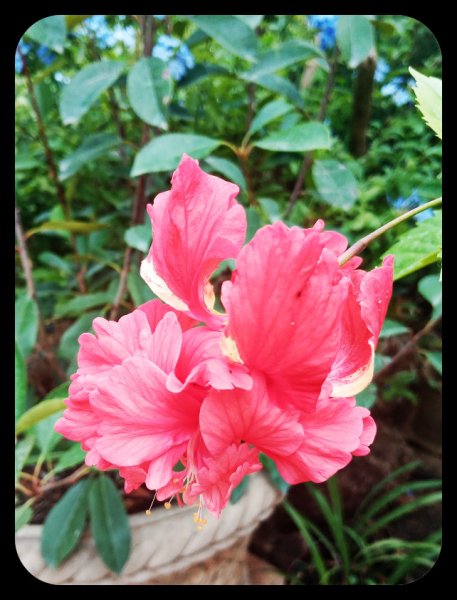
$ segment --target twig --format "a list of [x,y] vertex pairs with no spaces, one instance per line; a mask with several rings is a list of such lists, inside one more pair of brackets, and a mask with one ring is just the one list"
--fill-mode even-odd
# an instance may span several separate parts
[[[302,190],[306,176],[313,162],[313,155],[311,151],[305,155],[297,179],[290,197],[285,215],[286,218],[289,218],[293,208],[295,205]],[[337,61],[339,52],[336,49],[330,65],[329,75],[327,79],[326,85],[317,116],[317,120],[322,122],[325,118],[332,90],[334,86],[335,76],[337,65]]]
[[442,197],[439,198],[426,203],[403,214],[377,229],[359,240],[344,252],[338,259],[341,266],[360,253],[374,240],[393,227],[419,213],[427,209],[438,205],[442,203]]
[[[128,279],[128,275],[133,254],[133,249],[127,245],[124,252],[123,264],[118,287],[110,314],[110,320],[116,320],[127,287]],[[144,215],[147,199],[146,193],[147,175],[141,175],[138,179],[136,191],[132,207],[131,218],[131,225],[135,225],[144,221]],[[152,17],[151,15],[140,15],[140,19],[143,43],[143,56],[150,56],[152,51],[154,28]],[[149,127],[145,123],[143,124],[141,145],[143,146],[150,140],[150,134]]]
[[396,367],[401,360],[403,358],[413,350],[421,338],[431,332],[436,325],[441,321],[441,315],[438,318],[429,320],[425,326],[419,331],[395,354],[390,362],[385,366],[374,376],[373,380],[376,384],[383,380],[394,372]]
[[358,66],[353,99],[353,110],[351,126],[349,148],[354,157],[360,157],[365,155],[367,151],[367,143],[366,134],[369,123],[376,64],[376,59],[374,54],[372,54]]
[[[56,196],[66,219],[70,219],[71,215],[69,205],[66,198],[65,191],[59,178],[56,165],[53,154],[51,150],[46,132],[44,122],[40,111],[26,58],[19,45],[17,50],[21,59],[25,78],[30,100],[37,122],[40,140],[43,146],[49,171],[49,175],[54,185],[56,192]],[[76,278],[81,292],[86,294],[87,288],[84,279],[85,266],[77,273]],[[75,234],[71,231],[70,238],[73,249],[77,254],[76,238]]]
[[70,485],[74,483],[89,472],[91,468],[85,465],[83,465],[77,470],[73,473],[67,477],[55,482],[50,483],[45,485],[40,488],[40,494],[47,492],[50,490],[56,489]]
[[31,262],[28,254],[26,242],[23,231],[18,207],[15,204],[15,229],[18,242],[19,254],[27,287],[27,294],[34,299],[36,298],[36,293],[32,273]]

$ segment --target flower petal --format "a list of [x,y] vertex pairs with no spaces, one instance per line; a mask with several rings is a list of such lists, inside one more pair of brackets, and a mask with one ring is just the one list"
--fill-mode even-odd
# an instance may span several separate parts
[[204,321],[210,328],[221,329],[224,319],[212,310],[213,297],[209,277],[223,259],[236,257],[245,239],[246,219],[243,207],[236,202],[235,198],[239,191],[238,187],[217,177],[207,174],[200,169],[197,161],[184,154],[181,163],[173,174],[171,191],[160,194],[156,197],[154,205],[147,206],[153,229],[153,242],[147,258],[143,261],[141,274],[154,293],[178,310],[188,311],[193,318]]
[[225,333],[235,345],[241,359],[245,364],[266,374],[269,387],[278,403],[309,411],[313,410],[337,352],[340,336],[340,321],[349,283],[341,274],[335,253],[324,245],[329,241],[316,229],[303,230],[297,227],[289,228],[279,222],[259,230],[251,242],[240,252],[232,282],[224,282],[222,289],[222,300],[227,310],[229,320]]
[[392,293],[393,277],[393,256],[389,256],[384,259],[382,267],[377,267],[368,273],[362,270],[346,269],[351,284],[343,315],[340,347],[328,379],[333,385],[332,396],[345,397],[352,396],[362,391],[372,380],[374,368],[374,354]]

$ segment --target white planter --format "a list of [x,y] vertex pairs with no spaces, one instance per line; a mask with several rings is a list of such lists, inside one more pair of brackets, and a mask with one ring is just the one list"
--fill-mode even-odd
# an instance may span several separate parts
[[51,584],[185,584],[193,583],[210,584],[232,584],[249,583],[246,568],[246,552],[249,536],[259,523],[269,516],[282,497],[263,474],[250,475],[251,481],[243,497],[235,504],[228,504],[218,520],[206,514],[207,522],[202,531],[197,531],[193,518],[195,507],[180,508],[174,505],[170,510],[154,509],[151,515],[137,514],[129,517],[132,534],[131,555],[120,576],[112,574],[98,556],[92,537],[86,533],[76,551],[57,569],[49,567],[43,561],[40,551],[41,525],[30,525],[23,527],[16,535],[16,549],[21,562],[34,577]]

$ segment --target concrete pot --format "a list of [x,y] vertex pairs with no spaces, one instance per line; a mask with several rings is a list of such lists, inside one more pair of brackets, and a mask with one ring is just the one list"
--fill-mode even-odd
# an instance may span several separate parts
[[48,567],[43,561],[40,551],[41,525],[26,525],[16,535],[16,547],[19,558],[27,570],[36,578],[47,583],[64,585],[105,584],[250,584],[247,569],[247,548],[250,535],[259,523],[270,515],[282,496],[263,474],[250,475],[250,483],[246,492],[236,504],[229,504],[224,510],[219,520],[207,515],[207,522],[202,531],[197,531],[193,518],[195,507],[180,508],[174,505],[169,511],[162,508],[153,510],[152,515],[138,514],[130,516],[132,539],[131,555],[120,576],[111,573],[98,556],[92,536],[86,533],[76,551],[58,568]]

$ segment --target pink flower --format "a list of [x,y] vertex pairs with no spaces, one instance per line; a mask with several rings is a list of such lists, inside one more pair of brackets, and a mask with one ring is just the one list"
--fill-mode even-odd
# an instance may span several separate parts
[[[81,346],[78,356],[79,369],[73,378],[66,410],[55,429],[70,439],[81,442],[87,452],[86,463],[102,469],[121,468],[121,475],[126,478],[126,488],[130,490],[144,482],[153,490],[166,484],[172,475],[174,466],[185,453],[190,439],[198,429],[199,410],[209,382],[217,389],[231,389],[235,382],[250,387],[252,382],[243,365],[231,365],[220,351],[208,357],[203,353],[196,353],[194,330],[184,331],[175,312],[155,299],[116,322],[98,318],[92,324],[97,335],[83,334],[79,340]],[[200,326],[197,331],[202,347],[205,338],[212,349],[214,332]],[[178,393],[169,390],[166,383],[169,379],[173,384],[179,383]],[[184,315],[184,328],[192,322]]]
[[195,319],[205,321],[209,327],[219,330],[222,326],[222,318],[214,309],[215,296],[209,278],[222,260],[236,257],[245,239],[246,219],[243,207],[236,202],[235,198],[239,191],[238,187],[219,178],[205,173],[198,166],[198,162],[184,154],[179,166],[173,175],[171,191],[158,194],[152,206],[148,204],[148,212],[152,223],[154,242],[147,257],[142,263],[141,274],[143,278],[157,296],[176,309],[185,311]]

